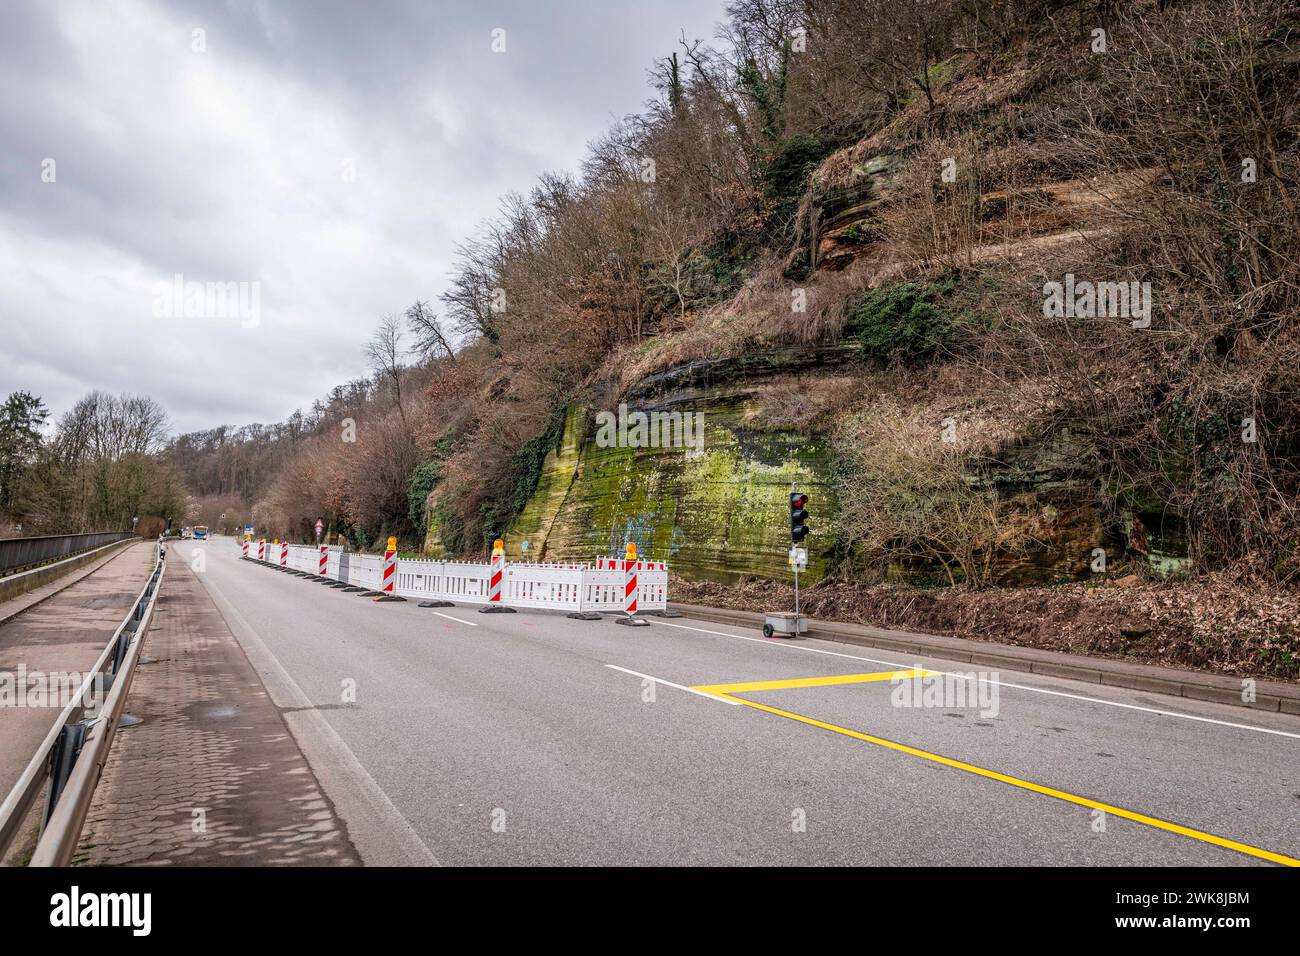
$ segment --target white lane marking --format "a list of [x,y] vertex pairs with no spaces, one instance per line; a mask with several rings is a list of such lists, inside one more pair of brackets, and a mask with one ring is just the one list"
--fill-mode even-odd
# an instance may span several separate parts
[[440,866],[436,856],[361,763],[345,742],[231,602],[202,574],[197,576],[261,679],[271,701],[286,712],[282,716],[322,787],[333,802],[366,866]]
[[[1108,700],[1077,694],[982,678],[977,678],[982,682],[994,684],[1004,687],[1138,711],[1163,716],[1167,716],[1296,739],[1300,739],[1300,734],[1276,729],[1227,721],[1196,715]],[[908,666],[895,662],[786,643],[776,643],[766,638],[758,638],[677,624],[656,619],[655,624],[685,629],[714,635],[755,642],[765,645],[840,657],[891,666],[897,668]],[[970,679],[969,675],[965,674],[939,671],[943,675]]]
[[473,627],[479,626],[478,624],[436,611],[431,611],[435,615]]
[[721,697],[646,674],[611,664],[604,664],[609,668],[661,684],[722,703],[734,706],[740,706],[739,702],[725,699]]

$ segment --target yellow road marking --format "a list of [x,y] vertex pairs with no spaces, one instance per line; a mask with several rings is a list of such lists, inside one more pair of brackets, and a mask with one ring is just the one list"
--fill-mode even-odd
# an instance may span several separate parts
[[745,699],[714,691],[717,696],[769,713],[883,747],[1067,802],[1094,809],[1142,824],[1287,866],[1300,866],[1300,860],[1270,851],[1080,796],[884,739]]
[[918,669],[879,672],[739,683],[695,686],[694,690],[714,694],[736,693],[838,685],[933,676],[936,672]]

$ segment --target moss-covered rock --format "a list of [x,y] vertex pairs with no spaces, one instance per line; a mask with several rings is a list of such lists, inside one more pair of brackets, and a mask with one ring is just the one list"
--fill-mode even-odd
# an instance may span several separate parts
[[621,554],[627,541],[635,541],[639,554],[650,560],[667,560],[681,576],[731,582],[745,575],[779,578],[788,574],[789,527],[787,498],[792,482],[811,495],[808,583],[825,576],[835,543],[835,505],[829,482],[830,454],[825,442],[816,436],[748,427],[746,421],[756,399],[752,384],[749,388],[722,387],[675,390],[670,402],[632,404],[629,411],[699,413],[703,422],[703,448],[600,446],[585,414],[571,411],[560,446],[546,460],[536,494],[512,524],[506,536],[507,556],[518,561],[524,554],[522,543],[528,541],[527,557],[532,560],[590,560],[599,555]]
[[585,410],[575,404],[567,409],[560,443],[548,452],[543,462],[537,486],[527,504],[511,523],[503,539],[505,547],[507,559],[520,560],[526,558],[537,561],[546,551],[546,543],[551,528],[568,494],[581,456],[587,421]]

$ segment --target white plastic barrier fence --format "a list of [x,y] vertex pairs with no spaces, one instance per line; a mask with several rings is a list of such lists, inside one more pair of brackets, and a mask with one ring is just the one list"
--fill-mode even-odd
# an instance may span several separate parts
[[[592,570],[584,575],[584,594],[582,610],[601,611],[625,611],[627,606],[626,591],[627,576],[625,570],[620,569]],[[668,572],[664,570],[649,571],[639,570],[637,576],[637,609],[642,610],[662,610],[666,608],[668,597]]]
[[[501,603],[507,606],[567,611],[623,612],[626,607],[626,577],[622,559],[599,558],[596,565],[552,563],[506,563],[503,576]],[[476,604],[489,603],[491,564],[398,558],[396,563],[394,592],[399,595],[420,600],[440,600]],[[326,577],[379,592],[383,586],[384,556],[347,553],[332,545],[327,548]],[[668,569],[664,562],[637,561],[637,610],[666,610],[668,598]],[[286,567],[315,576],[319,575],[319,549],[313,546],[288,545]],[[261,564],[281,563],[278,549],[267,549]]]
[[382,588],[383,565],[383,557],[350,553],[341,558],[346,566],[336,576],[340,581],[378,591]]
[[[287,551],[287,560],[271,559],[277,555],[275,549],[268,549],[268,557],[263,563],[273,564],[280,563],[291,569],[319,576],[319,549],[313,546],[287,545]],[[327,551],[326,576],[337,579],[342,550],[331,546]]]
[[502,603],[508,606],[521,607],[551,608],[574,612],[585,610],[582,600],[583,590],[583,575],[591,572],[580,568],[534,567],[507,564],[505,570]]
[[[603,570],[623,570],[625,559],[601,557],[597,559],[597,568]],[[667,571],[667,564],[663,562],[657,562],[638,560],[636,563],[638,571],[655,570]]]

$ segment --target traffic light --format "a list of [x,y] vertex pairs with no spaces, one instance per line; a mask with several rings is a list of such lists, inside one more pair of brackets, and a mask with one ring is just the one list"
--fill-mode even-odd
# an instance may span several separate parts
[[806,524],[808,513],[806,509],[809,499],[807,494],[800,492],[791,492],[789,498],[790,503],[791,537],[793,542],[797,544],[802,541],[810,531]]

